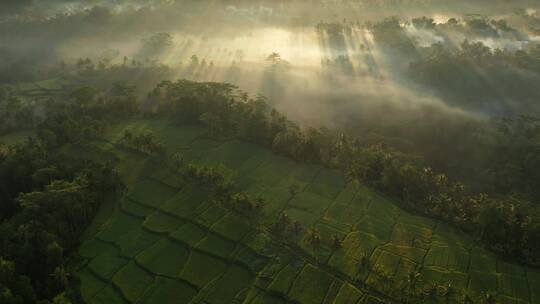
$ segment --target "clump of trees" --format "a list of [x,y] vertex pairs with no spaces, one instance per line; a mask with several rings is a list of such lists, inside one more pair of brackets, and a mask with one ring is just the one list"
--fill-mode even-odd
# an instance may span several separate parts
[[80,237],[95,215],[101,203],[123,192],[124,187],[117,173],[109,163],[78,159],[59,152],[39,139],[29,139],[24,143],[11,147],[4,158],[0,162],[0,257],[0,303],[35,303],[39,300],[52,300],[64,291],[73,281],[68,264],[71,255],[77,249]]
[[401,21],[398,17],[392,16],[377,22],[369,22],[365,25],[373,34],[375,41],[382,45],[404,54],[414,54],[416,47],[413,40],[408,36],[406,34],[402,26]]
[[232,172],[221,166],[216,167],[193,164],[186,164],[180,154],[174,154],[168,160],[170,167],[177,173],[189,180],[209,190],[215,203],[228,210],[240,216],[248,221],[256,223],[263,219],[265,202],[261,197],[255,197],[243,191],[239,192],[235,192],[235,185],[232,179]]
[[224,201],[226,208],[227,208],[235,213],[240,215],[251,220],[252,221],[257,222],[263,219],[265,202],[261,197],[254,197],[246,192],[239,192],[232,195],[229,199]]
[[174,44],[172,36],[168,33],[163,32],[161,33],[156,33],[151,36],[146,38],[141,41],[142,45],[139,51],[138,50],[137,58],[144,59],[158,59],[169,50]]
[[37,124],[36,137],[30,137],[24,142],[9,147],[1,146],[0,172],[0,303],[30,303],[43,302],[68,303],[78,296],[65,291],[69,284],[74,284],[69,263],[78,246],[80,237],[97,212],[101,203],[115,198],[123,193],[125,188],[111,162],[107,160],[100,160],[70,153],[70,148],[84,147],[99,136],[107,125],[119,118],[137,114],[135,100],[130,94],[119,93],[112,97],[103,95],[91,88],[81,88],[72,92],[70,100],[59,102],[52,101],[48,103],[44,117]]
[[157,138],[153,132],[149,131],[144,131],[138,132],[135,130],[125,129],[121,138],[117,142],[117,144],[124,147],[133,149],[137,151],[151,155],[162,155],[165,151],[165,147]]
[[273,235],[282,240],[291,241],[299,238],[304,230],[303,225],[297,220],[291,220],[287,213],[283,211],[277,218],[274,222],[269,225],[268,231]]
[[13,96],[12,90],[8,87],[0,87],[0,134],[2,134],[17,130],[17,131],[29,129],[35,126],[37,119],[33,105],[27,104],[23,102],[17,97]]
[[[495,102],[499,111],[508,114],[523,113],[529,110],[537,113],[538,109],[534,102],[539,96],[536,89],[536,85],[540,78],[540,45],[513,51],[506,49],[492,49],[480,42],[473,42],[465,39],[458,48],[451,47],[442,43],[434,44],[430,47],[418,48],[418,56],[411,63],[409,69],[409,75],[421,83],[429,86],[437,90],[442,94],[462,106],[476,110],[485,108],[489,105],[493,106]],[[493,87],[493,90],[486,90],[485,87]]]
[[194,164],[187,164],[183,169],[183,175],[192,180],[196,181],[200,185],[211,189],[214,194],[219,197],[232,195],[231,193],[233,190],[232,173],[228,170],[222,166],[214,167],[207,166]]
[[185,80],[174,82],[162,82],[154,92],[161,105],[159,113],[167,116],[179,123],[201,123],[200,118],[203,113],[210,113],[230,128],[223,131],[239,138],[266,146],[276,152],[299,160],[315,162],[347,172],[350,178],[359,180],[387,194],[397,198],[403,206],[418,213],[444,220],[459,228],[473,233],[497,253],[533,264],[540,263],[534,252],[540,251],[540,217],[538,213],[539,207],[522,198],[509,196],[492,196],[470,193],[462,183],[452,181],[446,175],[435,172],[424,164],[420,158],[398,152],[382,145],[363,146],[358,139],[345,134],[323,128],[303,130],[280,113],[270,108],[263,97],[247,98],[232,85],[219,83],[198,83]]

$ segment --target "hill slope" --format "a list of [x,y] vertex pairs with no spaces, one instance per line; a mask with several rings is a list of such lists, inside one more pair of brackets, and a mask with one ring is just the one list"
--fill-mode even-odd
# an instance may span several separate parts
[[[522,266],[506,263],[475,244],[471,238],[440,222],[412,215],[394,205],[392,201],[355,182],[348,182],[340,172],[314,165],[299,163],[254,145],[238,141],[217,141],[206,137],[203,129],[196,127],[175,127],[162,120],[141,120],[117,126],[106,135],[109,142],[116,142],[125,127],[151,130],[165,143],[169,153],[181,152],[188,161],[212,166],[222,164],[235,172],[236,187],[265,199],[265,217],[261,229],[257,229],[238,216],[212,203],[204,189],[177,176],[149,158],[106,144],[111,153],[119,160],[118,167],[130,190],[115,209],[106,215],[102,224],[89,231],[79,252],[88,261],[80,272],[82,296],[87,303],[118,303],[133,302],[156,303],[368,303],[380,300],[391,302],[401,296],[411,279],[419,285],[433,285],[428,302],[456,302],[461,289],[478,300],[486,291],[497,295],[499,301],[506,303],[540,303],[540,293],[533,288],[540,285],[540,273]],[[265,229],[284,214],[300,225],[301,231],[279,239]],[[314,233],[320,236],[320,242],[312,242]],[[334,246],[334,239],[342,240],[341,245]]]

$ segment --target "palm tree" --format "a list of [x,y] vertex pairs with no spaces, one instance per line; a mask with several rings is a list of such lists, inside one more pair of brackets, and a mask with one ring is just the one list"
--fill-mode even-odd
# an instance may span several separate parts
[[342,247],[343,240],[339,237],[339,236],[335,235],[331,238],[333,238],[332,247],[336,250]]
[[178,152],[172,155],[171,158],[173,166],[176,172],[178,172],[183,168],[184,164],[184,158],[182,154]]
[[308,242],[312,245],[314,249],[318,248],[320,245],[320,235],[317,230],[311,229],[308,236]]
[[481,302],[481,303],[486,304],[493,304],[497,303],[496,297],[493,293],[489,292],[486,292],[483,296]]
[[359,271],[362,271],[372,269],[370,261],[368,257],[365,253],[361,253],[360,256],[358,265],[359,267]]
[[293,230],[295,235],[298,236],[300,233],[302,229],[302,224],[297,220],[295,220],[293,224]]

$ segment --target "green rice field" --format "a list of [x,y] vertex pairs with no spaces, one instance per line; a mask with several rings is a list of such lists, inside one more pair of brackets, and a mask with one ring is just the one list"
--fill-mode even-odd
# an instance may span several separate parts
[[[271,303],[374,303],[391,302],[395,286],[390,286],[385,278],[362,263],[364,259],[393,277],[406,280],[411,272],[419,272],[422,283],[448,283],[478,299],[488,292],[494,294],[501,303],[540,303],[540,272],[496,258],[493,254],[479,246],[472,238],[439,221],[413,215],[401,209],[389,199],[356,182],[349,182],[340,172],[319,166],[296,162],[258,146],[236,140],[218,141],[207,138],[204,131],[197,127],[176,127],[163,120],[140,120],[116,126],[106,136],[106,141],[115,142],[125,127],[153,131],[166,145],[169,153],[180,152],[191,162],[229,167],[235,174],[234,179],[239,189],[262,197],[266,200],[264,225],[271,222],[284,212],[303,226],[303,234],[294,239],[295,244],[285,244],[269,235],[264,228],[257,229],[238,216],[212,203],[204,189],[183,180],[148,158],[108,145],[110,151],[119,162],[118,167],[129,189],[124,198],[115,206],[104,211],[99,222],[87,233],[79,252],[86,261],[78,273],[81,283],[81,296],[86,303],[248,303],[252,304]],[[317,249],[309,243],[307,232],[316,230],[322,239]],[[442,296],[434,294],[431,303],[453,303],[458,301],[451,295]],[[332,246],[332,237],[339,237],[344,241],[339,249]]]

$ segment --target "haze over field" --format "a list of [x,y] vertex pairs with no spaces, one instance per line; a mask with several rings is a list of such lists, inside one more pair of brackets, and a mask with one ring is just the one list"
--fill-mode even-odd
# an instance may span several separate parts
[[[60,62],[73,63],[80,57],[120,64],[124,56],[145,63],[151,61],[171,67],[174,71],[170,78],[182,77],[204,81],[225,81],[237,84],[245,91],[266,94],[278,108],[288,112],[300,121],[316,124],[348,120],[351,111],[369,117],[373,111],[411,112],[428,104],[457,114],[462,110],[472,110],[474,114],[513,115],[540,111],[535,106],[504,99],[504,92],[489,106],[478,104],[457,105],[410,79],[406,69],[416,58],[409,53],[398,53],[394,47],[374,40],[373,33],[365,23],[379,21],[388,16],[397,16],[406,36],[418,50],[439,42],[447,46],[458,46],[466,39],[472,42],[481,42],[492,49],[523,50],[533,47],[540,38],[533,30],[540,21],[533,1],[494,4],[436,1],[413,1],[402,5],[387,1],[287,1],[281,2],[217,1],[53,1],[8,1],[5,6],[0,48],[4,53],[3,72],[12,74],[13,68],[36,63],[49,67]],[[496,20],[507,19],[511,27],[507,31],[495,28],[493,32],[471,28],[467,20],[480,20],[484,18]],[[426,28],[421,24],[411,24],[411,19],[422,16],[432,17],[436,28]],[[445,26],[450,18],[458,18],[461,28]],[[274,53],[280,56],[269,61],[269,56]]]

